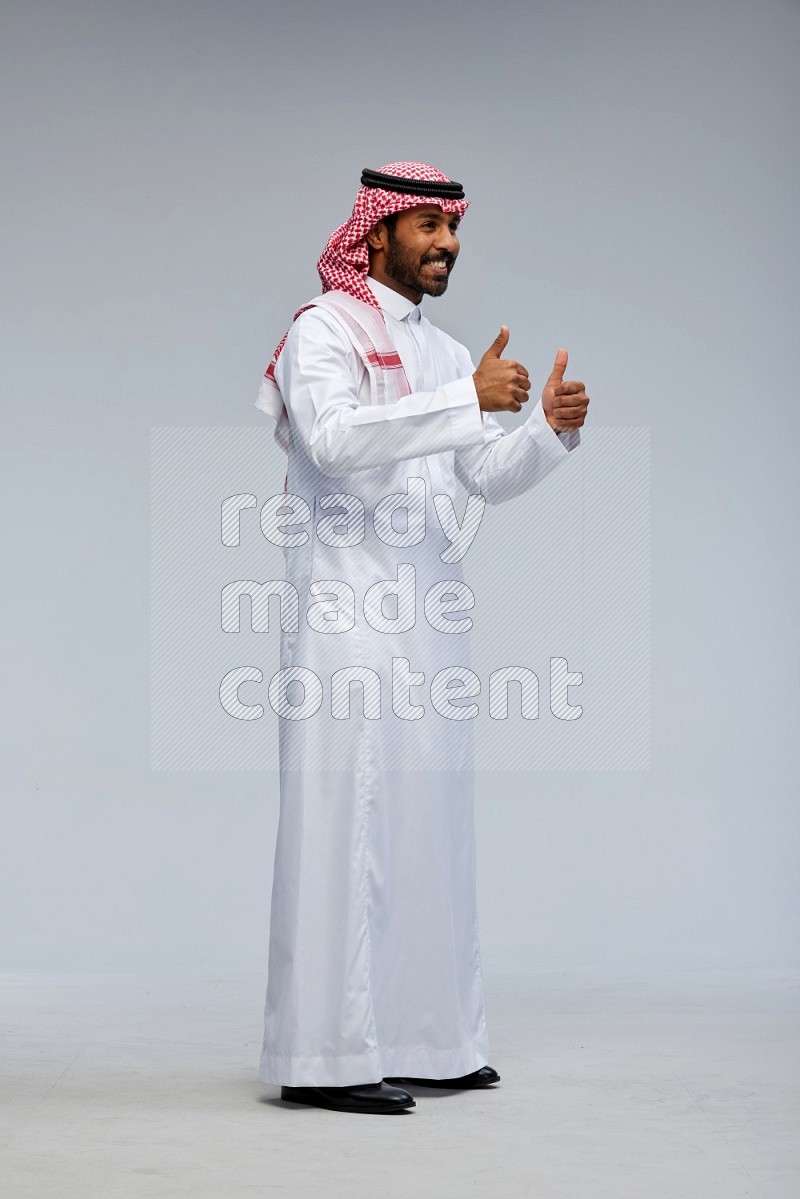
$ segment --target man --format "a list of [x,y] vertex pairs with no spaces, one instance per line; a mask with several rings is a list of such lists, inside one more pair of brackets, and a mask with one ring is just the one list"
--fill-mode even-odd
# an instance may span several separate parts
[[471,724],[445,694],[468,666],[467,621],[452,620],[453,605],[469,607],[461,566],[452,556],[456,478],[471,492],[470,504],[498,503],[532,488],[577,446],[589,401],[582,382],[563,381],[567,352],[560,349],[541,398],[523,425],[507,435],[492,413],[521,410],[531,386],[526,368],[502,355],[510,335],[505,325],[476,368],[466,350],[421,314],[422,297],[443,295],[459,252],[459,224],[468,206],[462,186],[427,164],[400,162],[364,171],[351,218],[332,234],[317,265],[324,292],[299,311],[266,372],[257,405],[277,419],[275,438],[289,455],[285,491],[272,512],[282,520],[288,581],[302,601],[315,597],[304,616],[281,622],[281,670],[271,682],[279,715],[281,801],[273,886],[261,1080],[280,1085],[282,1099],[343,1111],[400,1112],[416,1106],[406,1084],[474,1088],[500,1081],[489,1060],[475,905],[474,784]]

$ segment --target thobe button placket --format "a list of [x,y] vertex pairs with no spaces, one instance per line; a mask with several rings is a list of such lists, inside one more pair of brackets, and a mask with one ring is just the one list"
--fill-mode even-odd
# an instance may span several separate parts
[[418,308],[415,308],[405,320],[407,335],[414,348],[416,373],[416,379],[408,381],[413,390],[425,390],[423,367],[422,348],[420,343],[419,328],[420,317]]

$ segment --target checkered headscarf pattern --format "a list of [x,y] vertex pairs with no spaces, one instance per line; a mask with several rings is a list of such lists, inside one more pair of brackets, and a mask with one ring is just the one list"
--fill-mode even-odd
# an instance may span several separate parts
[[[469,201],[407,194],[376,188],[360,186],[350,218],[331,234],[317,264],[324,291],[339,290],[380,310],[377,300],[366,282],[369,265],[369,256],[365,235],[383,217],[426,203],[438,205],[446,212],[463,216],[469,206]],[[379,167],[380,173],[429,182],[450,182],[447,176],[431,165],[415,162],[395,162]],[[288,330],[279,344],[265,373],[265,380],[274,382],[275,365],[288,335]],[[305,306],[296,313],[294,319],[305,310]]]

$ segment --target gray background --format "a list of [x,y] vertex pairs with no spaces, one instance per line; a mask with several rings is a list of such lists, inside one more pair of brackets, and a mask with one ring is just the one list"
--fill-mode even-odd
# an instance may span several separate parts
[[648,427],[652,454],[652,751],[650,772],[481,774],[478,820],[483,960],[493,972],[621,965],[779,965],[797,962],[796,528],[797,120],[799,7],[794,3],[599,3],[417,4],[120,4],[7,6],[3,30],[7,308],[4,323],[7,561],[3,711],[2,963],[5,970],[248,970],[265,968],[277,781],[268,773],[154,773],[149,768],[149,451],[152,426],[247,426],[264,443],[264,467],[282,487],[283,467],[268,421],[252,405],[262,371],[293,310],[318,289],[314,264],[329,231],[349,214],[361,167],[406,158],[429,160],[465,183],[473,204],[463,225],[462,254],[447,297],[427,312],[479,355],[506,322],[513,352],[543,385],[559,345],[571,351],[566,376],[586,381],[593,425]]

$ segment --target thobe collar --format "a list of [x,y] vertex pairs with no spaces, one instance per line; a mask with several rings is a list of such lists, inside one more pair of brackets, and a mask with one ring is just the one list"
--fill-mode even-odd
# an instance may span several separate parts
[[366,281],[382,309],[396,319],[401,321],[407,319],[418,323],[421,318],[420,305],[414,303],[398,292],[390,288],[368,275]]

